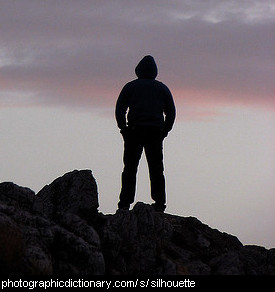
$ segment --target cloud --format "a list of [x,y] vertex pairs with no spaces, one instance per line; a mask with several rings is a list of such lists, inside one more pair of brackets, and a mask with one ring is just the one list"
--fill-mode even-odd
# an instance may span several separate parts
[[108,104],[113,105],[120,89],[126,81],[135,78],[134,68],[141,57],[149,53],[154,55],[159,65],[160,78],[175,92],[178,102],[184,98],[191,102],[192,98],[186,93],[195,92],[193,101],[215,100],[219,102],[229,103],[238,101],[244,104],[274,104],[274,54],[275,40],[272,33],[275,29],[274,12],[274,5],[267,1],[220,1],[216,0],[204,1],[159,1],[157,6],[154,1],[84,1],[30,1],[1,1],[0,22],[0,98],[7,92],[12,92],[4,98],[18,100],[14,93],[26,95],[35,102],[82,105]]
[[269,1],[247,0],[219,0],[221,1],[213,0],[207,1],[184,1],[184,9],[176,11],[175,15],[180,19],[186,19],[195,18],[202,19],[208,22],[217,23],[225,21],[240,20],[244,22],[258,22],[270,20],[274,17],[274,13],[275,5]]

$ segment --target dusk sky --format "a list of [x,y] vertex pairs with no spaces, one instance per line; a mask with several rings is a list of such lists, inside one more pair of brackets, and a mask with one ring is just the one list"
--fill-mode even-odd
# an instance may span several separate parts
[[[0,0],[0,181],[11,181],[19,185],[26,186],[37,192],[56,178],[74,169],[91,169],[97,181],[101,211],[105,213],[115,213],[120,189],[120,179],[122,168],[123,142],[114,118],[114,108],[119,93],[125,83],[135,78],[134,68],[143,56],[150,54],[154,56],[159,70],[157,79],[165,83],[173,94],[177,110],[177,116],[174,128],[164,142],[164,154],[167,196],[168,200],[167,212],[184,216],[193,216],[212,227],[237,236],[243,244],[255,244],[267,247],[275,247],[275,78],[275,2],[271,0],[116,0],[111,1],[81,0]],[[147,165],[143,156],[139,169],[136,200],[151,203]]]

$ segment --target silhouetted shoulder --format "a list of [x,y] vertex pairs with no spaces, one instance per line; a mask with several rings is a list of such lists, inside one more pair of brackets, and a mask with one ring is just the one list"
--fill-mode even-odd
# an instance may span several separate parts
[[170,90],[167,85],[160,81],[156,80],[155,81],[159,83],[159,87],[160,85],[163,89],[168,91],[169,93],[170,91]]
[[166,85],[162,82],[158,80],[152,79],[135,79],[129,82],[123,87],[130,88],[134,86],[142,85],[157,86],[159,87],[167,90],[170,91],[167,85]]
[[157,80],[153,80],[157,83],[154,83],[157,85],[155,85],[158,90],[159,94],[160,94],[166,97],[166,98],[170,98],[168,99],[172,98],[172,95],[170,90],[167,85],[166,85],[162,82]]

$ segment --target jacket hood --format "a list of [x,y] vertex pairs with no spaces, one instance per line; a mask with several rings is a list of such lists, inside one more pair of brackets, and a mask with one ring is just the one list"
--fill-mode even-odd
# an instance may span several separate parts
[[158,73],[158,71],[157,66],[153,57],[149,55],[147,55],[140,61],[135,69],[135,72],[138,78],[141,79],[155,79]]

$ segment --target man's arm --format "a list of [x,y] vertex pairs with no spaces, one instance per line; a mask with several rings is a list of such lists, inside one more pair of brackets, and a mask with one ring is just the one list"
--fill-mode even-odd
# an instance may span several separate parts
[[176,111],[174,101],[171,93],[169,89],[166,86],[166,97],[164,110],[165,118],[164,126],[164,130],[168,135],[168,132],[172,129],[175,119],[176,115]]
[[126,114],[128,106],[128,94],[127,85],[125,85],[122,90],[119,96],[116,104],[115,115],[118,127],[122,130],[126,128],[127,124],[126,123]]

